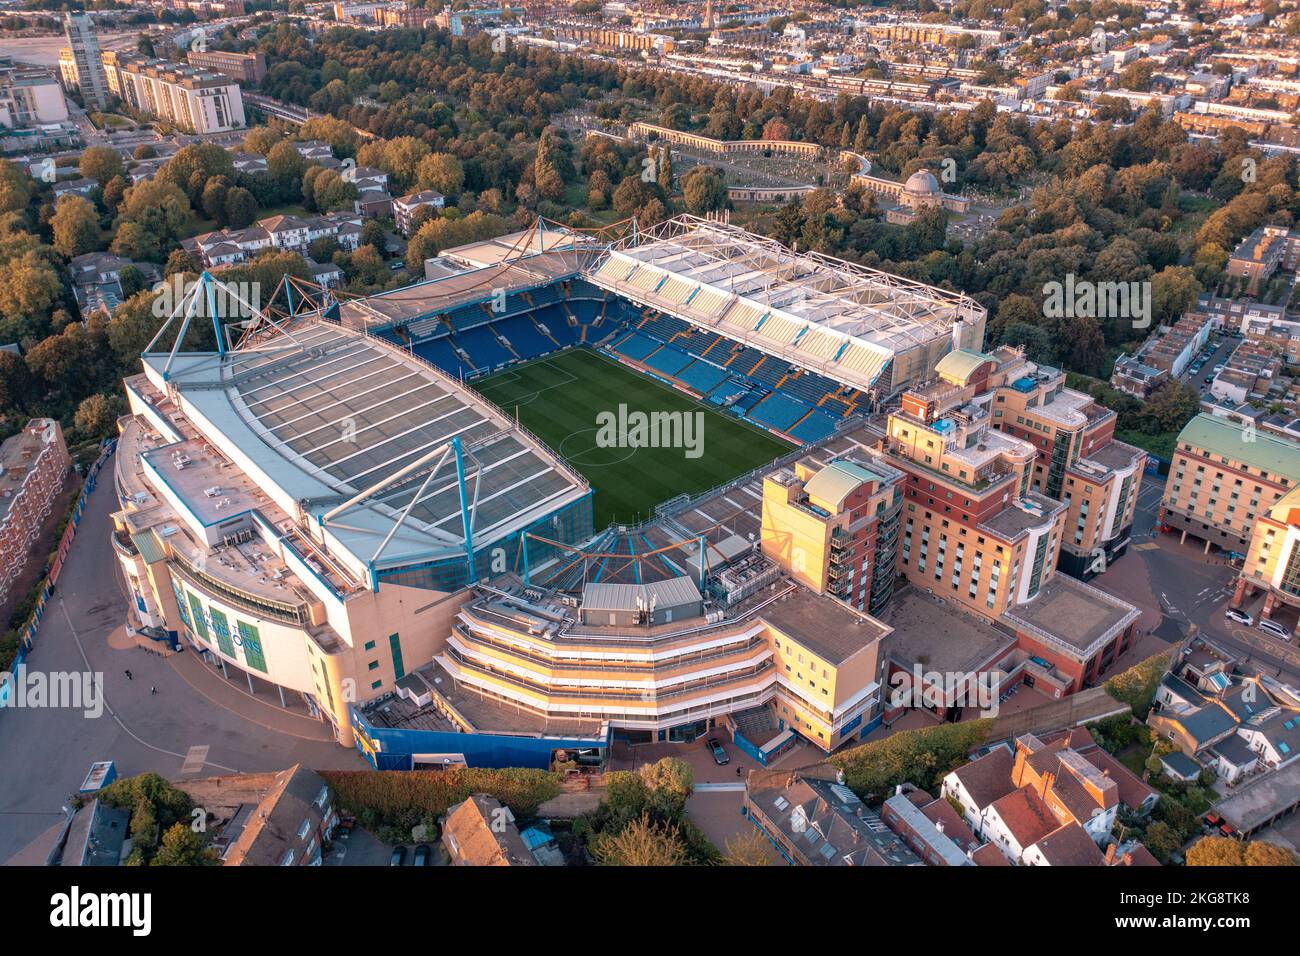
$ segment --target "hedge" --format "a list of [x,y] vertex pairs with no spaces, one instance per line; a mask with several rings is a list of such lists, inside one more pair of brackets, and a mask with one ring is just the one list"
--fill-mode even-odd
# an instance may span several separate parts
[[366,814],[385,824],[405,824],[414,814],[421,818],[438,817],[473,794],[482,793],[495,797],[523,819],[534,816],[540,804],[561,793],[561,775],[537,769],[521,768],[494,769],[461,767],[437,771],[318,771],[334,790],[340,806],[359,816]]
[[1107,692],[1118,701],[1129,704],[1135,717],[1140,721],[1145,719],[1152,705],[1158,687],[1169,667],[1169,651],[1152,656],[1109,679],[1105,685]]
[[831,758],[831,763],[843,771],[847,785],[865,799],[883,799],[897,784],[910,783],[927,790],[933,789],[947,773],[966,762],[968,753],[987,741],[993,722],[987,718],[968,722],[943,724],[929,728],[901,731],[883,739],[866,743]]

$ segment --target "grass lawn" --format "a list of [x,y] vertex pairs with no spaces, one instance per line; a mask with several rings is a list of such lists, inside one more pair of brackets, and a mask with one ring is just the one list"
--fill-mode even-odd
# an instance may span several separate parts
[[[594,525],[600,529],[614,521],[630,523],[650,515],[654,506],[681,493],[700,493],[793,450],[793,446],[587,349],[572,349],[498,372],[473,383],[475,388],[510,414],[518,413],[519,420],[586,477],[594,488]],[[703,412],[700,456],[688,459],[685,448],[603,447],[597,446],[598,416],[602,411],[617,414],[620,403],[626,403],[629,412]]]

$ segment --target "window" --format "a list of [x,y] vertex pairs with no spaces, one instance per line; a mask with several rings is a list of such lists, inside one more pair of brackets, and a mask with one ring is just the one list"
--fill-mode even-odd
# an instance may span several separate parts
[[300,827],[298,833],[298,839],[305,839],[311,828],[311,818],[305,818]]

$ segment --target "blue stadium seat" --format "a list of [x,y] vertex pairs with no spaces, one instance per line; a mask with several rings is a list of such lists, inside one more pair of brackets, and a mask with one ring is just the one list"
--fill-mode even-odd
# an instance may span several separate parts
[[774,388],[786,374],[788,369],[788,363],[783,360],[769,356],[751,370],[751,375],[754,379]]
[[515,316],[496,322],[494,326],[510,343],[516,353],[523,359],[533,358],[554,351],[556,347],[555,343],[543,335],[528,316]]
[[687,365],[694,361],[692,357],[676,348],[667,345],[647,357],[644,363],[649,367],[670,376],[675,376]]
[[446,336],[425,341],[414,346],[412,350],[415,354],[421,357],[452,375],[458,377],[462,373],[468,373],[473,370],[464,364],[453,350],[450,339]]
[[614,349],[625,356],[638,362],[643,361],[653,352],[662,346],[659,341],[634,331],[629,335],[623,337],[613,345]]
[[839,387],[837,383],[830,379],[812,372],[805,371],[796,377],[789,378],[782,386],[780,390],[809,403],[815,405],[826,395],[837,391]]
[[814,409],[808,416],[786,431],[790,436],[805,444],[817,441],[829,435],[835,430],[837,423],[833,418],[818,410]]
[[454,337],[457,345],[468,354],[477,368],[486,368],[495,367],[513,361],[516,357],[498,342],[490,326],[482,326],[456,333]]
[[726,366],[733,372],[748,375],[765,356],[761,351],[745,346],[740,349],[734,360]]
[[748,416],[755,421],[783,432],[805,416],[810,411],[806,404],[777,392],[772,392],[759,403],[747,410]]
[[701,361],[696,361],[676,373],[677,379],[700,394],[705,396],[730,377],[726,371],[707,362]]

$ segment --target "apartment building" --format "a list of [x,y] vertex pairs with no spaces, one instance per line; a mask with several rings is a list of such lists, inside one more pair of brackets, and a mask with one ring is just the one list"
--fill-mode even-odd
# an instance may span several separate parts
[[1148,397],[1157,387],[1166,381],[1180,377],[1196,356],[1205,346],[1212,331],[1223,326],[1222,317],[1214,313],[1198,311],[1182,316],[1171,326],[1163,326],[1143,343],[1133,355],[1123,355],[1116,361],[1110,382],[1113,387],[1140,398]]
[[196,256],[205,267],[213,268],[245,262],[268,250],[291,251],[305,254],[316,239],[333,238],[347,251],[355,251],[361,242],[361,217],[354,214],[329,214],[308,219],[287,215],[270,217],[244,229],[232,230],[228,228],[183,240],[182,247]]
[[231,77],[245,84],[257,85],[265,76],[268,69],[264,52],[242,53],[212,50],[190,50],[187,55],[187,62],[195,68]]
[[[1059,388],[1059,373],[1038,375],[1037,366],[1022,366],[1017,352],[993,357],[959,349],[937,364],[938,379],[903,393],[900,409],[888,415],[884,457],[905,474],[898,571],[913,585],[978,616],[999,623],[1016,635],[1018,647],[1035,657],[1044,683],[1058,696],[1093,683],[1131,643],[1138,612],[1133,607],[1068,576],[1056,574],[1064,542],[1080,536],[1079,551],[1110,534],[1119,536],[1113,550],[1119,551],[1126,523],[1131,523],[1141,456],[1114,449],[1104,426],[1087,431],[1099,418],[1081,414],[1079,401],[1067,395],[1053,415],[1069,409],[1078,414],[1077,435],[1060,441],[1076,457],[1057,468],[1054,447],[994,426],[1008,421],[1007,391],[1002,382],[1021,383],[1022,411],[1032,409],[1028,396]],[[1069,503],[1048,496],[1058,482]],[[1021,434],[1039,436],[1039,430],[1016,423]],[[1070,515],[1085,517],[1083,538],[1076,518],[1070,527]]]
[[23,430],[0,444],[0,601],[6,597],[10,588],[33,556],[31,550],[63,487],[71,462],[59,423],[52,419],[32,419]]
[[998,352],[1001,361],[993,381],[992,415],[994,428],[1033,443],[1037,449],[1030,487],[1064,503],[1068,507],[1059,568],[1086,581],[1126,552],[1147,457],[1142,450],[1114,439],[1117,415],[1086,394],[1065,387],[1065,375],[1061,370],[1025,361],[1022,356]]
[[391,202],[396,227],[403,235],[410,236],[414,230],[416,214],[422,209],[431,211],[443,208],[445,201],[443,195],[433,190],[423,190],[396,198]]
[[110,95],[93,18],[87,14],[65,13],[65,33],[69,46],[60,52],[60,71],[66,88],[79,91],[88,110],[101,110],[107,107]]
[[1166,529],[1179,531],[1184,542],[1188,534],[1203,540],[1207,554],[1212,546],[1244,555],[1248,551],[1256,519],[1276,504],[1300,481],[1300,444],[1257,430],[1253,424],[1202,413],[1197,415],[1179,434],[1160,512],[1160,519]]
[[110,51],[103,54],[102,61],[109,89],[133,109],[168,121],[190,133],[214,133],[243,128],[246,122],[239,83],[230,77],[204,69]]
[[1241,242],[1230,256],[1227,265],[1227,275],[1243,280],[1246,294],[1257,295],[1277,271],[1296,272],[1300,264],[1300,232],[1292,231],[1280,226],[1263,226],[1256,229]]
[[49,70],[14,63],[11,57],[0,57],[0,126],[10,129],[25,129],[40,125],[62,123],[69,117],[65,98],[58,82]]
[[1296,546],[1300,538],[1300,488],[1293,488],[1260,514],[1253,527],[1245,561],[1234,593],[1233,606],[1239,606],[1245,598],[1261,590],[1266,594],[1261,614],[1262,619],[1270,619],[1280,603],[1300,609],[1300,549]]
[[878,459],[862,463],[851,460],[838,460],[817,471],[802,461],[765,477],[763,486],[762,551],[792,572],[794,579],[820,594],[829,594],[860,610],[879,615],[892,597],[896,571],[899,520],[903,496],[903,473]]

